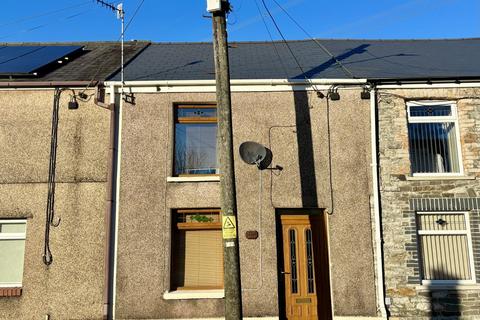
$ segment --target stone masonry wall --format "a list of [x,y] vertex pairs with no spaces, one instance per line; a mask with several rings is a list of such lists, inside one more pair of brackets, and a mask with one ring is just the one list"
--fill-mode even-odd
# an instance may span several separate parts
[[[480,89],[403,89],[401,90],[379,90],[378,97],[380,179],[381,204],[384,245],[385,277],[386,293],[391,303],[387,306],[392,319],[480,319],[480,285],[444,286],[430,286],[422,285],[419,261],[415,214],[419,211],[464,211],[469,213],[477,280],[480,279],[480,235],[479,231],[480,163]],[[409,153],[406,103],[410,100],[434,100],[457,101],[461,146],[465,176],[453,179],[421,179],[411,177]]]

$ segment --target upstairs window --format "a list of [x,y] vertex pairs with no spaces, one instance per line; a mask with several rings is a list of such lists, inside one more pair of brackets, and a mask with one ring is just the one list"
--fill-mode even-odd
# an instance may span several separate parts
[[462,169],[458,123],[456,104],[448,102],[407,102],[408,118],[408,129],[411,165],[411,170],[413,175],[433,175],[456,174],[463,174]]
[[22,219],[23,220],[0,220],[0,287],[21,287],[22,283],[24,262],[25,238],[26,234],[26,220]]
[[204,175],[218,174],[218,168],[216,147],[217,123],[217,111],[215,105],[177,105],[175,109],[175,138],[174,171],[175,176]]

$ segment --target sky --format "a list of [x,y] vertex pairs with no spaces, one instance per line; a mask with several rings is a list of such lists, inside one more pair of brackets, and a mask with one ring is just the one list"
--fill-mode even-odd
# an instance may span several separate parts
[[[414,39],[437,38],[463,38],[480,37],[480,1],[476,0],[337,0],[333,1],[317,0],[230,0],[233,10],[228,18],[228,32],[230,41],[247,41],[270,40],[269,32],[274,40],[282,39],[266,12],[264,5],[269,9],[285,39],[327,38],[358,39]],[[2,8],[0,12],[0,42],[57,42],[80,41],[118,40],[120,33],[120,23],[113,12],[97,4],[95,0],[1,0]],[[211,41],[212,36],[211,21],[206,10],[206,0],[124,0],[125,21],[130,23],[125,34],[126,40],[148,40],[159,42]],[[299,27],[277,5],[277,1],[301,27]],[[115,4],[120,1],[106,1]]]

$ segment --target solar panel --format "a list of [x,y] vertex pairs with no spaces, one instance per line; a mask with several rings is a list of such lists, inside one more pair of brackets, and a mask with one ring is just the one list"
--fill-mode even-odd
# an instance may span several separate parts
[[82,48],[82,46],[2,46],[0,49],[0,74],[12,74],[25,75],[34,74],[35,71],[53,62],[60,60]]

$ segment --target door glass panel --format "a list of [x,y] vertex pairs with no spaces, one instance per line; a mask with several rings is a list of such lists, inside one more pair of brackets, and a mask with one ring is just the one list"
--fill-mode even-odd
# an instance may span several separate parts
[[315,292],[314,287],[314,279],[313,258],[312,237],[312,233],[311,229],[306,229],[305,234],[306,242],[306,246],[307,268],[307,275],[308,293],[313,293]]
[[293,228],[289,230],[290,254],[291,276],[291,292],[294,293],[298,293],[298,286],[297,265],[296,244],[296,232]]

